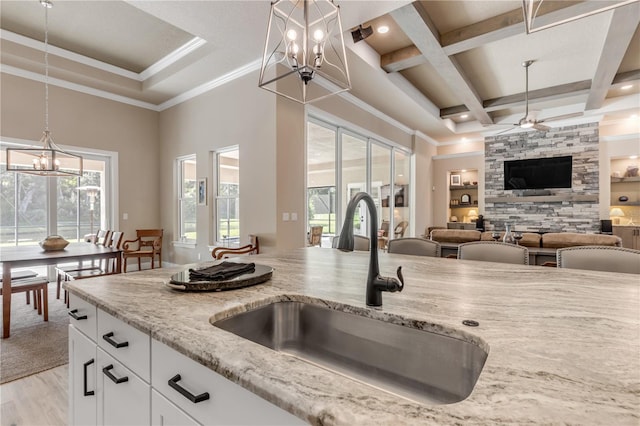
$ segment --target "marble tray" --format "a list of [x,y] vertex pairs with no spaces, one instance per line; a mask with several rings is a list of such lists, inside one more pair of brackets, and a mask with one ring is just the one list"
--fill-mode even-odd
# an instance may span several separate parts
[[272,278],[273,268],[269,266],[256,264],[254,273],[240,275],[229,280],[211,281],[189,281],[189,269],[173,275],[170,280],[166,285],[175,290],[182,291],[220,291],[236,289],[251,286],[262,283]]

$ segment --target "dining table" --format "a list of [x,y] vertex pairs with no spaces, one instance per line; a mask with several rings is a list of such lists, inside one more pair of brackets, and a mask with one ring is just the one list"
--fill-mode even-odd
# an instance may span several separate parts
[[32,266],[40,266],[53,265],[65,263],[114,259],[115,263],[112,273],[120,273],[122,269],[122,262],[121,249],[84,242],[71,243],[61,250],[45,251],[38,245],[9,246],[0,248],[0,261],[2,265],[2,291],[3,313],[3,338],[10,338],[11,302],[11,269]]

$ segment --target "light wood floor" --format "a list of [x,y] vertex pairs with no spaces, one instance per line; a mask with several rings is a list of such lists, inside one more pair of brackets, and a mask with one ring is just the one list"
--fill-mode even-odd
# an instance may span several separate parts
[[0,425],[7,426],[55,426],[68,424],[68,397],[67,393],[68,383],[68,364],[1,385],[0,386]]

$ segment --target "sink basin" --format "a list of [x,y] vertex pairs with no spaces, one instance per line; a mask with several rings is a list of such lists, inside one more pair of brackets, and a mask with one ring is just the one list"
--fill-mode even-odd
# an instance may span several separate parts
[[481,372],[487,357],[487,351],[475,344],[460,339],[332,309],[308,303],[293,301],[284,301],[273,303],[214,322],[213,325],[276,351],[285,353],[350,378],[418,402],[429,404],[447,404],[461,401],[469,396]]

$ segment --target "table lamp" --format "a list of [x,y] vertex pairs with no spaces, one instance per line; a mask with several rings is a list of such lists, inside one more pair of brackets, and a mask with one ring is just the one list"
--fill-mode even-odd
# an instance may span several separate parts
[[616,208],[611,209],[610,214],[610,216],[612,219],[613,224],[618,225],[620,224],[620,217],[624,217],[625,215],[622,209],[616,207]]

